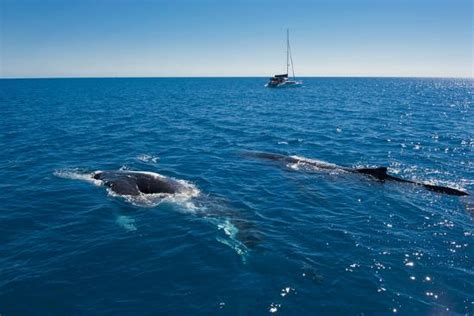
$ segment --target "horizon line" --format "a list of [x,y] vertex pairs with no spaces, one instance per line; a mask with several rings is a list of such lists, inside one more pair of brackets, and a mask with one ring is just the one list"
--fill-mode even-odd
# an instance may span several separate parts
[[[177,79],[181,78],[183,79],[190,78],[188,79],[196,78],[194,79],[219,78],[267,78],[272,77],[267,75],[249,76],[240,75],[218,76],[212,76],[202,75],[200,76],[60,76],[16,77],[0,77],[0,80],[27,80],[60,79],[154,79]],[[434,76],[412,75],[396,76],[398,75],[325,75],[311,75],[307,76],[297,76],[297,78],[384,78],[429,79],[474,79],[474,75],[469,77],[459,76]]]

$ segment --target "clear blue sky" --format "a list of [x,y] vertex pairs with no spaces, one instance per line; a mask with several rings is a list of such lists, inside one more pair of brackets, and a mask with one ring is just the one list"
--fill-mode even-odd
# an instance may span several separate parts
[[311,0],[304,1],[256,0],[243,1],[235,0],[178,0],[172,1],[144,0],[1,0],[0,46],[0,77],[179,76],[267,76],[283,71],[285,64],[285,28],[290,27],[296,74],[302,76],[428,76],[473,77],[473,0]]

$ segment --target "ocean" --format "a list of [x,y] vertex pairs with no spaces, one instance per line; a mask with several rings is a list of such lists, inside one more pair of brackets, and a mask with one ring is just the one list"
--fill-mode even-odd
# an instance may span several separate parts
[[[456,315],[474,315],[474,154],[474,81],[470,79],[333,78],[302,78],[304,86],[293,89],[265,89],[266,78],[106,78],[80,79],[0,80],[0,241],[0,315],[24,315]],[[182,194],[120,196],[90,177],[97,170],[148,171],[178,181],[189,189]],[[412,184],[376,180],[337,169],[302,168],[302,165],[258,159],[247,153],[264,152],[307,158],[348,167],[387,166],[389,174],[402,178],[457,188],[472,193],[467,198],[440,194]]]

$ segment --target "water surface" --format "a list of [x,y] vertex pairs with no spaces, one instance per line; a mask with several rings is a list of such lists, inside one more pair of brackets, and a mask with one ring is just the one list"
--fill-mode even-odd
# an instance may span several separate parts
[[[474,314],[473,199],[436,194],[415,186],[396,183],[381,184],[361,176],[337,172],[314,172],[245,157],[244,151],[268,151],[317,159],[345,166],[388,166],[392,175],[474,191],[474,121],[472,80],[448,79],[306,78],[302,88],[281,90],[264,89],[266,78],[102,79],[0,80],[0,135],[2,151],[0,169],[0,314],[5,315],[73,315],[200,314],[248,315],[275,313],[285,315]],[[106,189],[80,178],[89,171],[122,169],[150,171],[185,181],[197,189],[199,195],[142,204],[109,194]],[[253,237],[251,244],[237,234],[236,228]]]

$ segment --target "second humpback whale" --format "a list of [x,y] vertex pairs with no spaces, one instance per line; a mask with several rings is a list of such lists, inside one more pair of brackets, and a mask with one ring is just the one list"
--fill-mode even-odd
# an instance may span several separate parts
[[270,160],[315,167],[319,169],[325,169],[334,170],[336,169],[348,172],[362,174],[370,177],[382,182],[387,181],[391,181],[409,183],[425,187],[427,189],[434,192],[457,196],[464,196],[469,195],[467,192],[448,187],[435,185],[400,178],[387,174],[387,167],[363,168],[355,168],[339,166],[338,165],[317,160],[309,159],[303,157],[282,155],[282,154],[263,152],[247,152],[246,154],[253,157]]

